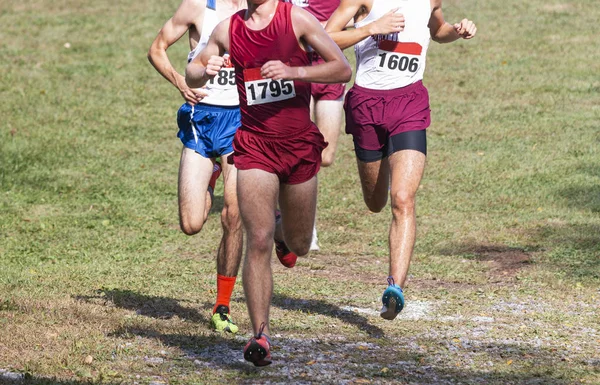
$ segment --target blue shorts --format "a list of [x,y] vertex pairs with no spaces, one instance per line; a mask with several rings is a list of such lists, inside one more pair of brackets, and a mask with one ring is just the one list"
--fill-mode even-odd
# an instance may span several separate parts
[[177,115],[177,120],[179,131],[177,135],[181,140],[184,146],[195,151],[204,157],[208,158],[212,158],[233,152],[233,148],[232,144],[234,135],[241,123],[241,118],[239,106],[216,106],[205,104],[198,104],[194,106],[184,103],[180,108]]

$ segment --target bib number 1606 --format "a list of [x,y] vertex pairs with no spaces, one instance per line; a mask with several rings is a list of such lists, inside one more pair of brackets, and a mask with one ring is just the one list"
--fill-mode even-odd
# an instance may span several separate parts
[[378,57],[380,57],[379,67],[383,69],[404,71],[408,70],[408,71],[413,73],[417,71],[419,67],[419,57],[414,57],[410,58],[407,56],[397,55],[399,54],[378,50]]
[[388,40],[383,40],[378,43],[377,59],[375,61],[377,70],[397,74],[399,71],[405,74],[401,75],[411,76],[419,70],[420,64],[419,60],[423,50],[423,46],[415,42],[400,42]]

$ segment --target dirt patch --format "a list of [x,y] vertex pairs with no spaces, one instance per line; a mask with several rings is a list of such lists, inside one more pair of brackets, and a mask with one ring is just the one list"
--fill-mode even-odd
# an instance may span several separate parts
[[520,271],[530,266],[533,262],[532,257],[534,253],[518,247],[510,247],[505,245],[483,244],[476,245],[468,244],[459,246],[446,250],[442,250],[442,255],[455,256],[460,256],[466,259],[474,260],[488,264],[488,275],[490,279],[490,283],[496,283],[508,280],[513,280]]
[[478,260],[488,263],[490,268],[489,275],[494,278],[514,278],[520,270],[529,266],[532,262],[530,253],[518,248],[512,248],[504,246],[486,245],[474,249],[473,252]]

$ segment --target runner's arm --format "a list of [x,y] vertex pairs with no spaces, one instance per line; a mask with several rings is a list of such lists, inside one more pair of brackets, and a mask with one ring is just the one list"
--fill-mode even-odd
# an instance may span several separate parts
[[230,17],[217,25],[214,30],[205,48],[198,54],[194,60],[187,65],[185,73],[185,81],[188,86],[195,88],[202,87],[213,77],[217,74],[224,64],[224,60],[223,56],[229,49],[229,25]]
[[447,43],[452,42],[460,38],[471,39],[476,33],[477,29],[474,23],[468,19],[464,19],[459,23],[452,25],[445,21],[442,10],[442,0],[431,0],[432,10],[431,16],[429,22],[430,33],[433,40],[439,43]]
[[292,10],[292,22],[295,34],[298,40],[302,40],[311,47],[324,59],[325,63],[312,66],[294,67],[290,67],[284,64],[280,61],[268,61],[261,69],[261,73],[263,77],[277,80],[281,79],[290,80],[301,80],[306,82],[325,83],[344,83],[349,81],[352,75],[352,71],[346,58],[340,49],[328,35],[316,18],[301,8],[295,7]]
[[361,41],[370,36],[380,34],[386,34],[403,31],[404,26],[404,16],[395,12],[399,9],[392,9],[385,15],[379,19],[362,27],[344,30],[350,22],[359,12],[363,6],[364,0],[342,0],[340,5],[332,15],[326,26],[326,30],[330,36],[341,49],[345,49]]
[[181,4],[173,16],[163,26],[149,49],[147,57],[150,62],[159,73],[179,90],[185,100],[192,104],[196,104],[204,97],[203,93],[191,89],[186,85],[184,77],[176,71],[170,62],[167,53],[167,49],[182,37],[189,29],[193,24],[194,20],[199,19],[204,11],[204,2],[192,0],[183,0]]

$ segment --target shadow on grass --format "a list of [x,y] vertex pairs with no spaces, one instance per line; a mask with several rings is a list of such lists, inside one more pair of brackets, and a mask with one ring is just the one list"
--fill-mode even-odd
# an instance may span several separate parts
[[98,301],[109,302],[120,308],[136,311],[137,314],[159,319],[169,319],[177,316],[180,318],[200,323],[208,323],[208,318],[197,310],[192,308],[188,308],[180,305],[178,300],[173,298],[143,295],[130,290],[110,289],[100,289],[97,296],[75,296],[76,299],[92,303],[97,303]]
[[322,300],[308,299],[308,300],[297,298],[288,297],[274,292],[272,303],[273,305],[285,310],[306,311],[323,315],[337,318],[345,323],[353,325],[365,332],[370,336],[376,338],[381,338],[385,336],[384,331],[380,328],[370,324],[367,318],[353,311],[346,310]]
[[246,371],[252,367],[243,360],[242,351],[246,343],[245,339],[240,340],[232,338],[228,335],[223,335],[215,332],[208,335],[184,334],[172,334],[162,333],[156,330],[150,328],[130,327],[123,327],[109,334],[109,337],[115,337],[125,339],[139,337],[158,340],[162,344],[167,346],[179,348],[184,352],[186,358],[203,367],[216,367],[241,370]]
[[575,207],[588,209],[595,213],[600,213],[600,185],[596,186],[591,186],[570,187],[559,190],[558,195],[565,199],[566,203],[569,207]]
[[[358,349],[355,343],[338,341],[327,343],[319,341],[300,343],[296,340],[281,341],[283,345],[294,345],[287,348],[283,347],[274,353],[274,366],[259,374],[261,380],[276,383],[288,383],[298,381],[305,383],[319,382],[330,383],[379,383],[437,385],[464,384],[490,384],[563,385],[573,383],[572,377],[577,371],[570,372],[570,363],[560,361],[559,354],[546,349],[510,344],[493,344],[465,349],[458,352],[445,353],[447,357],[430,357],[426,354],[402,347],[402,341],[398,339],[397,344],[373,345],[362,345],[366,349]],[[462,359],[468,360],[473,356],[494,361],[494,366],[486,366],[479,368],[460,368]],[[515,366],[507,370],[507,357],[513,357]],[[256,379],[241,379],[240,383],[255,383]],[[439,346],[443,341],[433,340],[429,343]],[[312,362],[307,365],[309,358]]]
[[531,237],[541,244],[548,250],[545,254],[543,262],[549,264],[568,276],[580,279],[600,279],[600,224],[568,224],[557,223],[553,224],[545,224],[530,231]]
[[[174,364],[189,369],[189,362],[193,362],[199,375],[206,373],[207,381],[216,380],[214,376],[228,376],[232,374],[215,372],[216,369],[232,371],[236,377],[236,383],[359,383],[362,378],[369,383],[420,384],[448,385],[453,384],[493,384],[560,385],[572,383],[577,373],[582,373],[585,368],[570,368],[570,362],[561,362],[561,352],[523,344],[501,343],[491,343],[469,346],[456,346],[447,341],[433,340],[419,342],[443,348],[429,354],[416,348],[403,339],[394,339],[389,343],[379,345],[374,342],[367,343],[348,339],[342,337],[330,340],[311,337],[304,339],[299,337],[291,338],[280,337],[275,339],[272,353],[273,365],[263,368],[256,368],[242,359],[242,351],[245,340],[227,338],[214,334],[209,336],[164,334],[150,328],[120,328],[109,336],[121,338],[139,337],[159,340],[164,345],[181,348],[185,356],[172,361],[166,359],[164,365],[174,371]],[[488,362],[479,368],[469,363],[470,368],[460,368],[465,362],[474,361]],[[507,360],[514,362],[509,368]]]
[[600,213],[600,184],[594,183],[600,176],[600,164],[584,163],[572,170],[568,170],[570,175],[577,175],[586,181],[584,185],[578,178],[579,184],[573,183],[562,187],[555,193],[564,200],[565,204],[569,207],[574,207],[582,209],[587,209],[595,213]]

